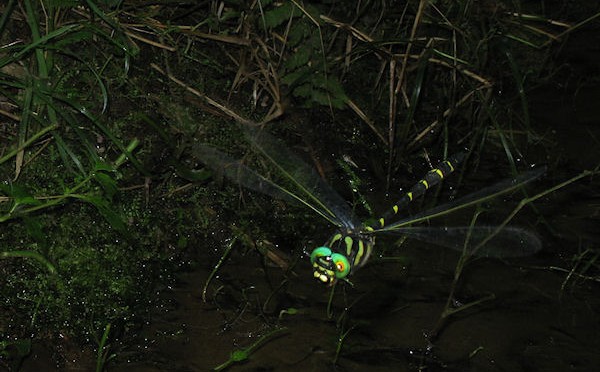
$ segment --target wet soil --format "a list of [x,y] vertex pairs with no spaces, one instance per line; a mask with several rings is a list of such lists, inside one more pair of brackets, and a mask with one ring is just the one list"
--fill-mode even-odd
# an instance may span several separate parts
[[[271,284],[285,280],[279,268],[257,269],[240,262],[223,266],[223,277],[235,273],[240,282],[234,283],[217,279],[210,285],[208,301],[202,301],[202,288],[209,275],[208,269],[183,274],[177,287],[163,295],[174,309],[156,315],[144,332],[145,344],[127,360],[119,355],[109,370],[122,371],[208,371],[226,361],[232,351],[247,348],[274,328],[285,328],[276,337],[267,340],[250,355],[249,359],[230,369],[244,371],[379,371],[399,370],[494,371],[590,371],[600,364],[600,342],[596,336],[600,330],[600,289],[597,283],[589,282],[565,286],[565,273],[551,269],[546,255],[507,262],[483,259],[472,262],[466,270],[460,291],[454,299],[455,309],[476,300],[487,299],[450,317],[434,342],[430,344],[431,332],[438,322],[451,284],[453,266],[458,257],[453,253],[441,253],[435,249],[410,248],[402,252],[412,259],[410,264],[376,262],[353,276],[354,288],[337,288],[331,317],[327,313],[329,290],[310,278],[309,264],[301,263],[294,271],[300,277],[288,280],[277,292]],[[296,314],[285,314],[284,309],[296,309]],[[343,342],[336,358],[341,337]]]

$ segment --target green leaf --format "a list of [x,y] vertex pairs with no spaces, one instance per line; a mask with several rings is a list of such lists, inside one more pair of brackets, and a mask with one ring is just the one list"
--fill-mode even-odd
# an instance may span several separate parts
[[330,95],[326,92],[322,90],[317,89],[313,89],[311,97],[312,101],[323,106],[327,106],[330,102]]
[[296,49],[295,53],[290,56],[285,62],[286,70],[291,71],[303,66],[306,66],[311,58],[313,52],[313,48],[308,45],[303,45]]
[[93,177],[100,185],[105,192],[108,199],[112,199],[112,197],[116,194],[118,190],[116,181],[112,177],[105,173],[99,172],[95,172]]
[[48,247],[48,241],[46,235],[43,230],[43,226],[37,218],[29,216],[24,216],[23,219],[25,227],[29,236],[33,237],[34,240],[42,247]]
[[14,204],[38,205],[42,203],[33,197],[25,188],[16,184],[9,184],[11,185],[4,184],[0,184],[0,190],[4,192],[8,196],[14,199]]
[[109,163],[103,161],[99,161],[95,163],[94,170],[97,171],[112,172],[115,170],[113,166]]
[[293,95],[297,97],[308,98],[312,97],[314,93],[313,90],[313,85],[309,83],[305,83],[297,87],[293,90]]
[[310,76],[311,69],[307,66],[304,66],[295,71],[285,75],[282,77],[281,82],[286,85],[291,86],[302,83],[307,80]]
[[58,8],[72,8],[80,5],[78,0],[52,0],[51,4],[52,4],[53,7]]
[[248,352],[244,350],[237,350],[233,352],[231,356],[231,360],[235,362],[239,362],[248,359]]
[[12,258],[16,257],[25,258],[31,258],[40,263],[52,274],[56,274],[56,268],[44,257],[37,252],[29,251],[23,251],[14,251],[0,252],[0,259],[5,258]]
[[61,50],[65,49],[68,45],[79,43],[83,41],[92,40],[96,35],[90,30],[82,29],[82,30],[70,33],[61,38],[56,40],[53,44],[55,48]]
[[112,209],[111,208],[107,200],[99,196],[93,195],[77,195],[76,198],[80,199],[89,203],[95,206],[98,211],[113,228],[126,236],[130,236],[129,235],[126,224],[125,223],[119,214]]
[[269,28],[275,27],[287,21],[294,16],[294,7],[291,2],[286,2],[280,6],[274,8],[265,12],[264,15],[264,22],[266,27]]
[[326,88],[330,95],[331,103],[333,107],[337,108],[341,108],[345,107],[348,98],[341,84],[337,78],[330,76],[326,83]]
[[306,22],[296,22],[291,28],[288,37],[287,42],[291,47],[295,47],[302,43],[311,36],[311,32],[310,27]]
[[29,44],[26,44],[24,48],[17,53],[0,58],[0,68],[10,63],[17,61],[30,51],[39,47],[49,41],[71,31],[72,30],[80,26],[76,24],[64,26],[53,31]]

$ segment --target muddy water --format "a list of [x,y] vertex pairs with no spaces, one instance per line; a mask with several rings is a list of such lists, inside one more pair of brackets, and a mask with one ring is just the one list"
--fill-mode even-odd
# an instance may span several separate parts
[[[331,317],[327,312],[329,291],[311,278],[310,267],[306,260],[297,265],[289,279],[284,278],[279,268],[248,264],[248,257],[232,257],[223,268],[220,276],[208,288],[207,302],[202,301],[202,288],[209,275],[209,266],[181,276],[179,285],[164,296],[174,310],[157,314],[143,334],[147,341],[138,352],[127,353],[129,362],[120,355],[110,369],[118,371],[208,371],[226,361],[232,351],[247,348],[274,328],[285,328],[282,332],[261,344],[245,362],[233,366],[230,370],[251,371],[387,371],[391,370],[500,371],[590,371],[600,364],[600,342],[597,337],[600,327],[600,287],[594,282],[565,283],[565,273],[551,268],[561,263],[552,252],[541,253],[534,257],[508,261],[480,259],[468,265],[454,300],[454,308],[485,299],[477,305],[457,313],[446,322],[434,343],[430,343],[430,332],[437,324],[449,291],[457,255],[433,247],[425,249],[419,244],[402,248],[402,254],[410,258],[409,262],[375,262],[353,276],[354,287],[340,287],[335,295]],[[292,308],[298,311],[288,315],[282,311]],[[336,357],[341,336],[344,340]]]

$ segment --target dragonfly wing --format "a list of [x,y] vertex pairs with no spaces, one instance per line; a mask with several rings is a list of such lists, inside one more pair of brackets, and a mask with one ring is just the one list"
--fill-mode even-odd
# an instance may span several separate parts
[[295,188],[297,188],[310,203],[315,205],[335,218],[339,222],[335,225],[351,228],[361,224],[355,219],[351,209],[344,198],[343,198],[324,181],[314,168],[308,165],[286,146],[276,138],[268,134],[266,131],[253,128],[245,128],[249,142],[267,159],[278,169],[281,175],[294,184]]
[[341,221],[339,216],[333,212],[311,202],[302,197],[297,193],[277,184],[245,165],[241,160],[237,160],[232,158],[226,154],[206,144],[193,144],[190,151],[192,156],[200,160],[209,168],[215,172],[242,186],[257,192],[262,193],[283,201],[299,203],[304,205],[311,209],[336,226],[345,226],[346,221]]
[[466,253],[480,257],[490,257],[499,258],[520,257],[532,255],[542,248],[542,243],[536,234],[528,230],[517,227],[508,227],[498,230],[498,226],[460,226],[458,227],[406,227],[395,230],[394,233],[400,233],[419,240],[453,249],[461,252],[466,248]]
[[202,144],[194,144],[191,149],[191,154],[196,158],[202,161],[205,165],[216,173],[225,177],[234,182],[254,191],[268,195],[281,200],[288,201],[295,200],[292,193],[269,180],[248,167],[240,160],[233,159],[226,154],[208,145]]
[[526,172],[513,179],[508,179],[495,184],[450,202],[427,210],[385,226],[379,229],[373,231],[393,231],[403,227],[442,216],[467,207],[486,201],[517,189],[539,177],[546,172],[546,167],[542,167]]

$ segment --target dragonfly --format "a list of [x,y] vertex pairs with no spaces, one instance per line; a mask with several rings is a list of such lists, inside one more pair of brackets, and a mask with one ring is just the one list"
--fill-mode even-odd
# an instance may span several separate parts
[[539,177],[545,172],[545,166],[530,170],[510,179],[502,181],[446,203],[388,223],[390,219],[404,211],[413,200],[424,195],[428,189],[438,184],[463,161],[465,154],[459,153],[440,163],[412,187],[381,217],[364,222],[357,217],[348,203],[311,167],[279,140],[263,130],[247,129],[244,136],[254,151],[264,159],[283,181],[277,182],[253,169],[240,159],[235,159],[208,144],[196,143],[191,146],[191,155],[213,171],[246,188],[284,201],[302,204],[336,227],[335,231],[323,245],[312,250],[310,257],[314,277],[323,283],[330,286],[341,280],[347,281],[349,276],[367,263],[374,249],[376,235],[384,233],[405,235],[422,241],[464,252],[467,246],[478,248],[471,252],[474,256],[504,258],[525,256],[533,254],[541,249],[541,242],[536,234],[524,228],[510,226],[499,229],[495,226],[413,226],[433,219],[483,202],[518,189]]

